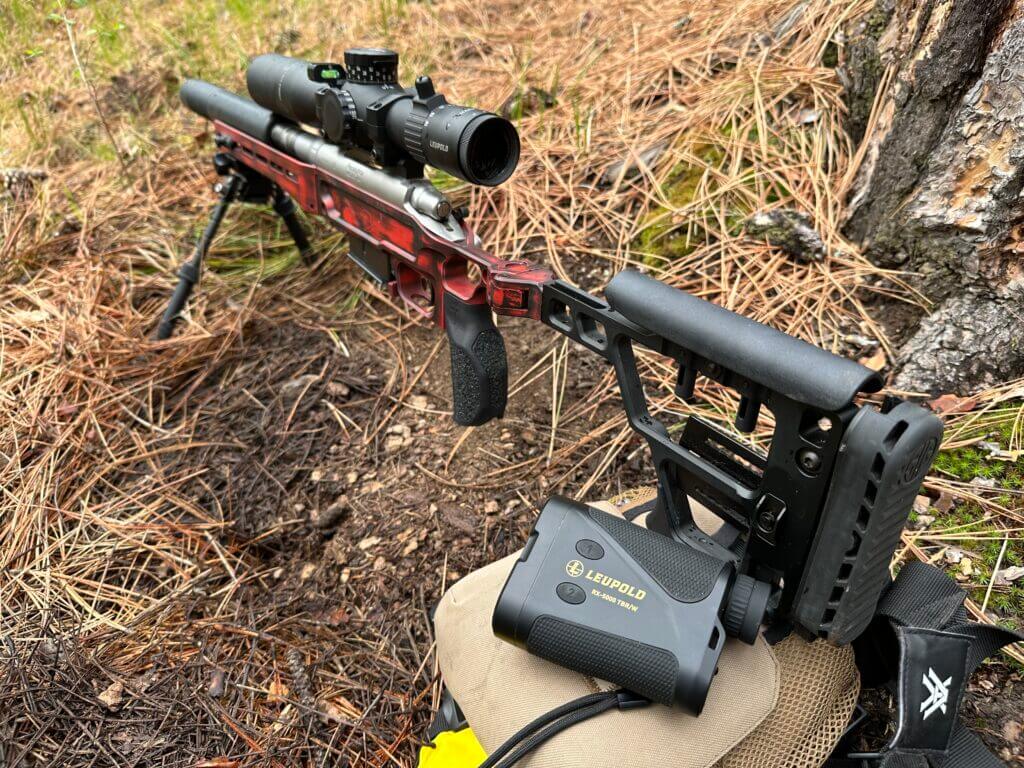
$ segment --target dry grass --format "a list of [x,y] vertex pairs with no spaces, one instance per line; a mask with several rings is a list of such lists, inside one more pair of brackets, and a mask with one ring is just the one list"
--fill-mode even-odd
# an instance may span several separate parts
[[[563,276],[596,288],[616,269],[640,264],[691,292],[846,354],[853,334],[888,343],[865,304],[874,292],[901,292],[897,275],[882,276],[841,235],[844,185],[854,170],[855,151],[842,131],[839,84],[822,59],[831,53],[843,24],[872,5],[869,1],[697,0],[682,7],[653,2],[522,4],[508,0],[363,3],[336,20],[316,17],[309,2],[260,4],[199,0],[184,4],[56,3],[52,19],[33,4],[15,2],[0,14],[5,30],[0,40],[0,166],[46,168],[50,178],[0,203],[0,404],[0,653],[9,663],[0,676],[0,706],[25,705],[38,740],[26,747],[28,755],[63,755],[74,765],[97,753],[104,764],[177,764],[175,741],[144,740],[142,731],[186,732],[202,719],[189,739],[197,754],[219,743],[242,765],[269,765],[310,758],[308,718],[297,698],[283,714],[264,703],[284,665],[275,656],[301,644],[299,630],[252,630],[267,623],[239,613],[238,590],[267,578],[256,544],[226,537],[231,521],[191,496],[196,418],[184,401],[240,342],[251,318],[298,319],[343,337],[355,322],[393,323],[361,298],[359,320],[352,311],[355,277],[341,265],[311,275],[300,268],[271,218],[248,212],[217,245],[213,272],[179,336],[160,345],[148,340],[173,271],[209,201],[200,126],[174,104],[175,83],[187,72],[239,87],[245,55],[276,48],[297,55],[337,60],[345,43],[388,44],[404,52],[404,76],[428,70],[451,99],[496,109],[511,104],[523,137],[523,161],[513,181],[497,190],[451,189],[467,201],[490,249],[547,262]],[[586,401],[571,402],[561,395],[571,368],[560,344],[516,382],[552,381],[549,452],[478,479],[495,488],[524,472],[543,472],[554,485],[584,466],[589,480],[571,491],[582,496],[606,488],[609,468],[635,448],[623,418],[591,422],[614,393],[607,376]],[[54,697],[35,691],[45,677],[32,663],[63,653],[96,678],[132,680],[141,703],[130,759],[99,743],[94,727],[60,730]],[[998,534],[1019,554],[1023,517],[1013,494],[936,474],[928,488],[967,501],[987,525],[907,533],[907,555],[940,560],[953,535],[964,549]],[[235,678],[253,676],[241,721],[222,711],[175,710],[173,729],[159,714],[187,694],[187,671],[205,651],[187,615],[198,607],[220,642],[219,656]],[[822,262],[798,263],[744,234],[742,223],[750,213],[779,205],[810,213],[830,252]],[[950,416],[949,447],[971,445],[1010,420],[1009,451],[1022,448],[1020,382],[978,396],[976,408]],[[410,746],[364,734],[328,748],[377,764],[409,764]],[[671,372],[660,359],[645,359],[647,377],[662,385],[655,408],[685,414],[668,395]],[[391,399],[411,392],[413,373],[401,369],[393,378],[378,412],[392,413]],[[322,691],[343,691],[349,674],[325,669],[317,680]],[[727,424],[729,400],[714,392],[704,415]],[[370,715],[326,693],[349,725]],[[376,425],[352,425],[354,441],[373,442]],[[0,717],[0,745],[8,729],[28,727]],[[464,442],[453,438],[450,462]]]

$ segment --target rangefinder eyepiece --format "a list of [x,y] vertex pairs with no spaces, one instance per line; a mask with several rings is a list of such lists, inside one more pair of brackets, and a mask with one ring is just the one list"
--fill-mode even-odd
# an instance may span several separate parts
[[515,127],[507,120],[483,110],[448,103],[443,95],[436,93],[429,77],[420,76],[413,88],[405,89],[397,82],[398,54],[386,49],[358,48],[345,51],[345,64],[312,63],[275,54],[260,55],[251,62],[247,75],[248,91],[255,102],[281,116],[319,129],[326,140],[344,147],[358,147],[371,151],[376,161],[384,166],[406,166],[410,173],[419,173],[427,164],[472,184],[495,186],[507,180],[516,168],[521,147]]

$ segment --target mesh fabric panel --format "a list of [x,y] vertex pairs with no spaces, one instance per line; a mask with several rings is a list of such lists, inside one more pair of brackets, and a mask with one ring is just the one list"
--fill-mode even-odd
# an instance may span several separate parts
[[721,760],[717,763],[716,768],[816,768],[824,763],[845,730],[858,699],[860,686],[852,650],[848,647],[835,647],[822,640],[810,644],[793,635],[773,647],[780,670],[780,696],[774,712]]

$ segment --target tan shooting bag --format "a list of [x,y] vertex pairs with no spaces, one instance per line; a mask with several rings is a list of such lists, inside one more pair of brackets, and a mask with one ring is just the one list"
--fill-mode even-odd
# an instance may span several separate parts
[[[592,768],[647,768],[652,765],[684,768],[810,768],[822,765],[844,732],[859,696],[859,678],[851,649],[790,637],[772,647],[760,636],[752,647],[736,640],[727,642],[702,715],[695,717],[657,705],[630,711],[612,710],[577,725],[550,740],[518,764],[527,768],[564,768],[571,765]],[[445,593],[435,615],[438,658],[444,681],[485,750],[490,753],[524,725],[556,707],[584,695],[614,688],[610,684],[553,665],[493,636],[490,619],[500,591],[518,555],[512,555],[466,576]],[[654,497],[653,491],[641,491],[592,505],[643,524]],[[718,518],[693,503],[694,518],[705,531],[713,532]]]

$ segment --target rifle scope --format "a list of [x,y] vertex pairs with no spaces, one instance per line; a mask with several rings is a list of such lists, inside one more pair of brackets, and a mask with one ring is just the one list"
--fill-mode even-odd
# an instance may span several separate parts
[[313,63],[275,54],[260,55],[251,62],[247,74],[247,86],[253,101],[276,114],[318,128],[327,141],[345,147],[360,147],[371,151],[375,160],[383,166],[404,166],[409,176],[422,174],[422,165],[429,165],[473,184],[495,186],[510,178],[519,160],[520,144],[516,128],[508,121],[490,112],[448,103],[443,95],[436,93],[429,76],[418,76],[414,88],[405,89],[397,82],[398,54],[391,50],[372,48],[353,48],[344,52],[345,65]]

